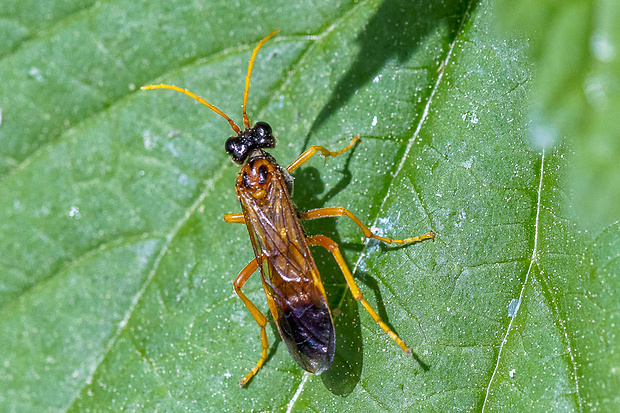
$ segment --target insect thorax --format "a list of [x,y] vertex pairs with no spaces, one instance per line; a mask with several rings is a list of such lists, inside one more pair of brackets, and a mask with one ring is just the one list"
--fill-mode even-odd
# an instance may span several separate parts
[[247,161],[240,171],[236,181],[235,192],[243,191],[250,192],[255,199],[259,200],[265,197],[269,190],[271,182],[274,178],[278,179],[283,178],[290,195],[292,193],[293,185],[293,178],[288,171],[280,166],[272,155],[261,149],[254,149],[247,155]]

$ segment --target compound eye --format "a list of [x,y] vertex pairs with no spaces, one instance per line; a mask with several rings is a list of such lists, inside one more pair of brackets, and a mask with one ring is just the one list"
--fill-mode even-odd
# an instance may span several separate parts
[[264,122],[257,122],[254,127],[254,130],[257,135],[261,137],[266,136],[268,136],[272,134],[272,129],[270,125],[268,123]]
[[257,122],[253,129],[254,141],[258,147],[263,148],[275,148],[275,139],[272,133],[272,129],[270,125],[264,122]]
[[243,163],[243,161],[247,155],[248,147],[246,143],[237,136],[232,136],[227,139],[225,144],[225,148],[226,152],[230,155],[233,161],[239,164]]

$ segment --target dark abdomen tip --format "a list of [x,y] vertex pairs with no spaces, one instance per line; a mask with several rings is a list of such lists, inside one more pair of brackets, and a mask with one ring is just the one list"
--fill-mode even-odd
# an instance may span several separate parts
[[328,369],[332,364],[335,348],[335,333],[332,318],[326,303],[318,306],[313,303],[309,303],[286,309],[278,321],[280,333],[291,355],[302,368],[311,373],[318,374]]

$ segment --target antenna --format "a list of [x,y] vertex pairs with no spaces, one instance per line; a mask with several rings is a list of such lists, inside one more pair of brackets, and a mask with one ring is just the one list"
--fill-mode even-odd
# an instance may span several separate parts
[[230,118],[219,109],[205,100],[201,97],[193,93],[186,89],[181,88],[177,86],[168,84],[161,84],[157,85],[150,85],[141,87],[142,90],[163,89],[169,89],[177,91],[190,97],[196,100],[206,106],[213,111],[226,119],[234,131],[235,133],[239,133],[240,129],[238,125]]
[[[165,89],[175,90],[192,98],[206,106],[214,112],[226,119],[235,133],[240,133],[240,127],[229,117],[218,108],[211,104],[201,97],[193,93],[186,89],[170,84],[161,84],[157,85],[149,85],[141,87],[142,90]],[[253,66],[258,51],[266,41],[276,34],[280,30],[275,30],[265,37],[259,43],[254,49],[248,65],[248,70],[245,81],[245,86],[243,98],[243,120],[245,128],[248,129],[251,127],[249,118],[246,112],[248,94],[249,94],[250,79]]]
[[250,80],[251,75],[254,61],[259,50],[266,41],[267,41],[279,31],[279,29],[275,30],[262,39],[254,49],[248,65],[248,71],[246,76],[244,93],[243,98],[243,120],[245,128],[250,128],[251,126],[249,118],[246,112],[247,100],[249,92]]

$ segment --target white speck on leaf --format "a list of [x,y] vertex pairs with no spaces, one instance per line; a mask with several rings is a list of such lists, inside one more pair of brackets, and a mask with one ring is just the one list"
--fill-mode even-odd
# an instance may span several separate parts
[[179,174],[178,182],[180,185],[185,186],[188,184],[189,180],[188,176],[185,174],[181,174],[180,176]]
[[459,164],[466,169],[471,169],[471,168],[473,161],[473,157],[470,157],[468,160],[461,163]]
[[151,131],[147,129],[142,134],[145,150],[151,150],[153,145]]
[[167,149],[171,152],[174,157],[178,157],[178,151],[176,150],[171,142],[167,142],[165,145],[166,149]]
[[39,82],[43,82],[44,80],[40,70],[36,67],[32,67],[28,70],[28,74],[32,77],[37,81]]
[[508,316],[511,317],[515,317],[517,314],[521,301],[520,299],[512,299],[509,304],[508,307]]
[[72,218],[74,218],[78,220],[81,218],[81,214],[78,207],[76,206],[71,206],[68,215]]

